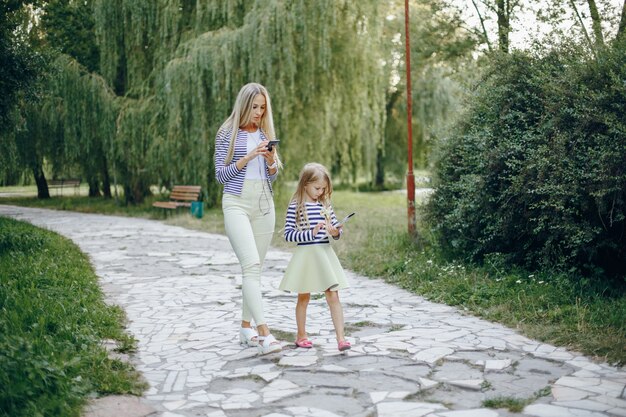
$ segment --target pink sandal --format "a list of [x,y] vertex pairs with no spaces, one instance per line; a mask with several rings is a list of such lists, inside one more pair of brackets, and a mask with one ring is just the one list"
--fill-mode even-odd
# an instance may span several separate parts
[[345,341],[340,341],[338,344],[338,350],[341,351],[349,350],[351,347],[351,346],[350,342],[343,340]]
[[297,347],[306,348],[312,348],[313,344],[311,341],[306,338],[300,338],[302,339],[297,339],[295,343]]

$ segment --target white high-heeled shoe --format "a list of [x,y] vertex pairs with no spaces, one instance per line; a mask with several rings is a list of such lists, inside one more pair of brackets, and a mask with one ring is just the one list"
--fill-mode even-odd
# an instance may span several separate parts
[[258,349],[260,354],[263,355],[275,352],[278,352],[282,350],[282,346],[275,338],[271,333],[266,336],[258,336]]
[[239,333],[240,343],[245,346],[250,347],[255,347],[259,346],[259,337],[257,333],[254,329],[245,327],[241,327]]

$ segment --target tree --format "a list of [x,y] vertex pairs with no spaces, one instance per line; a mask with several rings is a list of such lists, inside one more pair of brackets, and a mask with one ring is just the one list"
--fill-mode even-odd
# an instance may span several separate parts
[[616,38],[619,41],[623,40],[624,37],[626,32],[626,0],[625,0],[622,7],[621,16]]
[[[53,155],[51,159],[55,169],[62,171],[65,164],[65,169],[72,165],[79,165],[82,177],[89,184],[89,197],[100,196],[102,192],[107,197],[111,197],[108,161],[103,145],[110,138],[102,137],[111,129],[102,129],[102,124],[92,116],[103,118],[103,114],[97,114],[99,107],[93,97],[100,97],[97,92],[91,91],[89,83],[82,82],[85,71],[62,58],[56,62],[69,73],[57,76],[60,82],[49,86],[53,89],[52,94],[61,98],[65,97],[69,100],[61,100],[66,107],[75,107],[64,113],[68,118],[84,118],[80,122],[81,129],[69,120],[64,120],[63,126],[65,126],[58,141],[61,152]],[[92,0],[50,0],[45,3],[41,22],[41,26],[48,46],[72,57],[89,72],[96,72],[99,67],[99,53],[96,42]],[[70,84],[63,84],[61,80],[71,78]],[[70,91],[77,87],[80,93]],[[106,95],[105,89],[101,92]]]
[[592,22],[592,26],[594,34],[596,48],[604,46],[604,39],[602,31],[600,14],[599,14],[597,5],[595,0],[586,0],[589,7],[590,15]]
[[0,160],[1,164],[0,183],[14,183],[25,168],[32,171],[37,184],[39,197],[46,199],[49,195],[43,171],[43,158],[37,148],[28,138],[20,139],[19,134],[25,123],[23,116],[17,109],[17,105],[27,106],[36,99],[38,92],[38,81],[46,66],[46,58],[37,48],[37,31],[29,31],[32,21],[32,8],[38,5],[38,1],[1,0],[0,5],[0,59],[3,63],[0,67]]
[[28,35],[20,28],[27,17],[27,13],[24,8],[28,5],[33,5],[34,1],[0,0],[0,60],[2,64],[0,68],[0,130],[11,126],[12,122],[10,115],[21,95],[28,95],[33,92],[33,86],[43,64],[38,54],[29,43]]
[[41,18],[41,26],[49,46],[74,58],[90,72],[97,72],[99,67],[99,51],[96,43],[93,10],[93,0],[47,0],[43,7],[43,14]]
[[[415,163],[418,168],[427,168],[429,149],[436,138],[454,118],[460,98],[460,85],[455,79],[479,40],[476,36],[464,29],[458,10],[448,6],[442,1],[421,0],[410,2],[411,70],[412,84],[414,148]],[[404,1],[397,1],[392,3],[393,8],[386,14],[395,18],[388,18],[385,30],[386,47],[386,75],[390,81],[387,93],[385,138],[384,147],[379,157],[384,160],[377,165],[376,186],[380,189],[385,174],[397,182],[403,179],[406,171],[406,165],[397,161],[406,161],[407,134],[404,56]]]
[[[615,2],[604,0],[551,0],[547,8],[538,13],[539,20],[554,27],[550,36],[558,38],[583,38],[595,55],[598,51],[606,46],[607,41],[613,39],[618,40],[622,35],[626,19],[626,1],[622,2],[621,10],[615,8]],[[576,34],[563,33],[559,26],[565,21],[572,21],[580,32]],[[591,32],[586,28],[591,25]],[[622,16],[620,20],[620,10]]]
[[472,0],[473,7],[479,19],[480,29],[473,29],[475,33],[479,34],[487,45],[489,51],[492,51],[492,44],[487,27],[487,22],[495,16],[497,25],[498,50],[507,54],[510,49],[510,35],[512,28],[512,22],[515,18],[517,12],[522,8],[523,4],[522,0]]
[[206,200],[211,206],[218,201],[220,189],[214,178],[212,163],[215,132],[230,112],[239,87],[254,79],[268,86],[275,106],[275,120],[287,178],[295,176],[307,157],[331,166],[337,180],[355,183],[361,177],[371,180],[378,144],[383,136],[385,81],[380,67],[382,14],[380,3],[372,0],[340,3],[328,0],[316,2],[261,2],[227,1],[190,2],[166,1],[161,4],[123,0],[110,1],[96,0],[94,4],[95,31],[100,53],[100,73],[117,94],[123,96],[112,153],[119,180],[135,201],[139,201],[152,184],[169,187],[176,183],[202,183],[207,193]]
[[[42,21],[47,43],[74,57],[82,66],[63,59],[48,86],[50,96],[44,101],[58,110],[45,122],[58,127],[54,140],[64,152],[47,155],[56,171],[80,168],[91,184],[104,181],[108,170],[124,188],[127,203],[142,202],[153,185],[168,188],[177,183],[202,183],[209,206],[218,203],[221,189],[214,178],[213,155],[215,132],[230,112],[240,86],[254,80],[269,87],[275,110],[275,119],[285,171],[281,178],[294,179],[304,162],[315,160],[330,166],[336,181],[350,184],[384,182],[386,173],[399,165],[392,155],[404,142],[399,130],[393,140],[387,140],[386,114],[395,115],[404,103],[389,93],[390,80],[402,65],[395,55],[402,48],[388,41],[395,33],[384,31],[389,11],[400,4],[367,0],[359,2],[338,2],[330,0],[311,2],[184,1],[138,2],[134,0],[93,0],[87,3],[68,0],[51,0]],[[458,84],[450,80],[456,66],[445,63],[467,55],[475,41],[460,27],[460,19],[439,1],[415,0],[412,6],[419,22],[411,31],[420,42],[414,42],[415,73],[419,83],[413,98],[419,98],[415,113],[421,145],[428,143],[450,116]],[[90,24],[71,23],[91,9],[93,14],[93,31],[99,57],[97,66],[89,64]],[[107,116],[100,119],[84,116],[95,102],[101,102]],[[73,49],[71,38],[76,36],[78,47]],[[418,163],[425,164],[425,151]]]

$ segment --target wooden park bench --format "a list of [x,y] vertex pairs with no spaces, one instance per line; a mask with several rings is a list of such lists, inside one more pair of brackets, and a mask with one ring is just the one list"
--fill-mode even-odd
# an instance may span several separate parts
[[174,210],[180,207],[191,207],[192,202],[195,202],[199,200],[201,192],[201,186],[182,185],[174,186],[170,194],[170,201],[159,201],[153,203],[153,207],[156,207],[168,210]]
[[80,183],[81,183],[80,179],[70,178],[62,178],[60,179],[51,179],[47,181],[48,187],[50,189],[56,189],[57,191],[56,193],[58,197],[59,190],[61,190],[61,195],[64,188],[73,188],[76,195],[79,191]]

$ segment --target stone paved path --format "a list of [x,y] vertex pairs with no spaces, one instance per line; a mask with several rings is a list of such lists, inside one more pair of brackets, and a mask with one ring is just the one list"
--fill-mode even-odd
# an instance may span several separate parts
[[[138,352],[134,361],[151,386],[141,401],[157,410],[150,417],[297,416],[324,417],[340,416],[385,417],[416,416],[444,417],[539,416],[626,416],[626,372],[604,364],[598,364],[577,353],[531,340],[505,327],[466,315],[454,308],[432,303],[385,283],[349,274],[351,288],[341,294],[353,349],[341,355],[337,352],[331,321],[323,299],[313,299],[309,309],[308,325],[315,347],[309,350],[296,348],[285,340],[283,352],[259,357],[254,349],[242,349],[237,339],[240,310],[240,270],[226,237],[165,225],[156,221],[13,207],[0,205],[0,215],[21,219],[55,231],[73,240],[90,256],[109,302],[123,306],[129,318],[128,330],[138,339]],[[268,254],[263,280],[267,319],[273,329],[294,334],[294,296],[276,290],[290,254],[272,249]],[[485,408],[482,401],[496,397],[534,398],[521,414]]]

